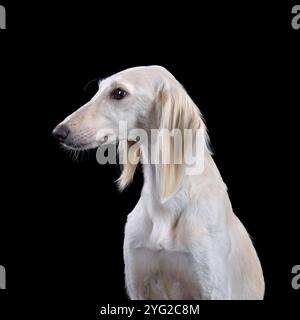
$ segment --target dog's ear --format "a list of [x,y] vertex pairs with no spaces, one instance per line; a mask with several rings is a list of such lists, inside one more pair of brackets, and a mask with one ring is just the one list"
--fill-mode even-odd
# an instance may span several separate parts
[[122,171],[121,175],[118,179],[117,181],[118,185],[120,191],[123,191],[132,181],[138,164],[140,160],[141,155],[141,151],[140,147],[138,143],[133,144],[125,140],[121,141],[120,142],[118,148],[119,157],[119,161],[122,165]]
[[[185,90],[181,85],[178,83],[170,85],[164,85],[159,89],[157,106],[159,115],[159,131],[164,133],[159,133],[161,141],[157,141],[159,150],[161,163],[157,166],[157,180],[160,184],[161,201],[164,202],[170,198],[180,187],[188,163],[187,155],[195,150],[193,143],[199,130],[202,135],[196,145],[198,149],[206,146],[206,129],[199,110]],[[167,158],[171,161],[167,163],[163,160],[164,156],[160,154],[167,154]],[[189,137],[187,133],[191,134]],[[204,153],[203,160],[204,162]]]

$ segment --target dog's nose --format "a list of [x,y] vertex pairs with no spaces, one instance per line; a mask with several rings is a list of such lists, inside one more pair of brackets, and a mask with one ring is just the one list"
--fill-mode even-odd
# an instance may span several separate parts
[[61,142],[65,141],[66,140],[68,136],[70,131],[68,127],[64,124],[61,124],[54,128],[53,132],[52,133],[55,138]]

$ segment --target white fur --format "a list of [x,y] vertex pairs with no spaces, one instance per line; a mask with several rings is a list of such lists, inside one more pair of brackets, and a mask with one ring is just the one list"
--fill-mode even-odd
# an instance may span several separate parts
[[[129,214],[125,229],[124,251],[126,286],[130,299],[262,299],[264,295],[264,281],[261,266],[253,245],[245,228],[233,212],[226,187],[207,147],[207,136],[200,143],[205,144],[204,169],[202,173],[197,175],[186,175],[185,165],[164,164],[143,164],[144,184],[139,201],[133,211]],[[117,122],[120,120],[128,122],[128,129],[141,128],[149,132],[152,129],[203,129],[206,135],[205,126],[199,111],[177,80],[164,68],[156,66],[134,68],[123,71],[101,82],[98,94],[85,106],[70,116],[63,122],[71,128],[73,141],[82,148],[96,147],[107,132],[117,132]],[[131,182],[136,166],[129,163],[125,166],[119,181],[121,189]],[[109,97],[110,90],[117,86],[124,86],[130,95],[119,101],[112,101]],[[149,147],[139,143],[136,155],[142,159]]]

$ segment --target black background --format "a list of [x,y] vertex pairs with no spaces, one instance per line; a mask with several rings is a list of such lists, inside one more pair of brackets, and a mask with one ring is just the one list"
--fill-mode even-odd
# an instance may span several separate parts
[[300,31],[292,30],[290,22],[292,4],[276,7],[274,3],[266,4],[216,3],[196,5],[188,2],[184,4],[134,3],[115,2],[109,5],[103,2],[61,3],[26,3],[15,5],[1,1],[7,9],[7,30],[0,31],[1,159],[2,204],[0,227],[0,263],[7,268],[7,290],[1,293],[0,300],[7,302],[26,298],[48,310],[48,314],[81,315],[88,319],[95,319],[98,306],[107,302],[127,302],[124,286],[122,247],[125,218],[137,202],[143,181],[141,172],[137,173],[134,184],[120,195],[114,183],[120,173],[118,166],[101,166],[97,164],[94,151],[84,154],[80,162],[75,162],[61,149],[51,136],[52,129],[68,115],[90,99],[97,90],[96,81],[86,86],[93,79],[103,78],[128,67],[156,64],[165,66],[182,83],[201,110],[206,120],[215,154],[214,158],[228,187],[234,211],[244,224],[252,237],[263,267],[266,284],[265,304],[270,307],[276,300],[297,301],[299,292],[291,288],[291,267],[299,263],[299,214],[296,207],[297,193],[292,180],[297,181],[297,145],[293,140],[297,133],[297,108],[299,104],[299,51]]

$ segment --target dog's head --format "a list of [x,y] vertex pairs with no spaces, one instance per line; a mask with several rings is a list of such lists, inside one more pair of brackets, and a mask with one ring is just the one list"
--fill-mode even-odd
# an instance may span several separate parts
[[129,130],[136,128],[143,128],[149,125],[149,118],[157,96],[156,91],[160,75],[167,72],[162,67],[140,67],[128,69],[103,80],[99,84],[99,89],[96,95],[86,104],[69,116],[53,130],[53,134],[64,146],[74,149],[87,149],[94,148],[105,142],[106,143],[114,142],[118,135],[119,121],[126,121]]
[[[103,144],[118,142],[120,122],[125,122],[128,131],[139,128],[148,132],[152,129],[180,130],[205,128],[198,109],[179,82],[165,68],[158,66],[148,66],[128,69],[118,73],[100,82],[97,94],[86,104],[69,116],[53,130],[53,135],[67,148],[79,150],[95,148]],[[182,165],[173,163],[158,165],[160,178],[163,182],[161,185],[163,197],[168,197],[176,190],[182,175]],[[119,180],[119,184],[122,189],[131,181],[137,164],[127,163]],[[139,148],[136,156],[139,157],[143,148]],[[186,146],[181,145],[181,150],[186,150]],[[138,143],[129,139],[128,143]]]

